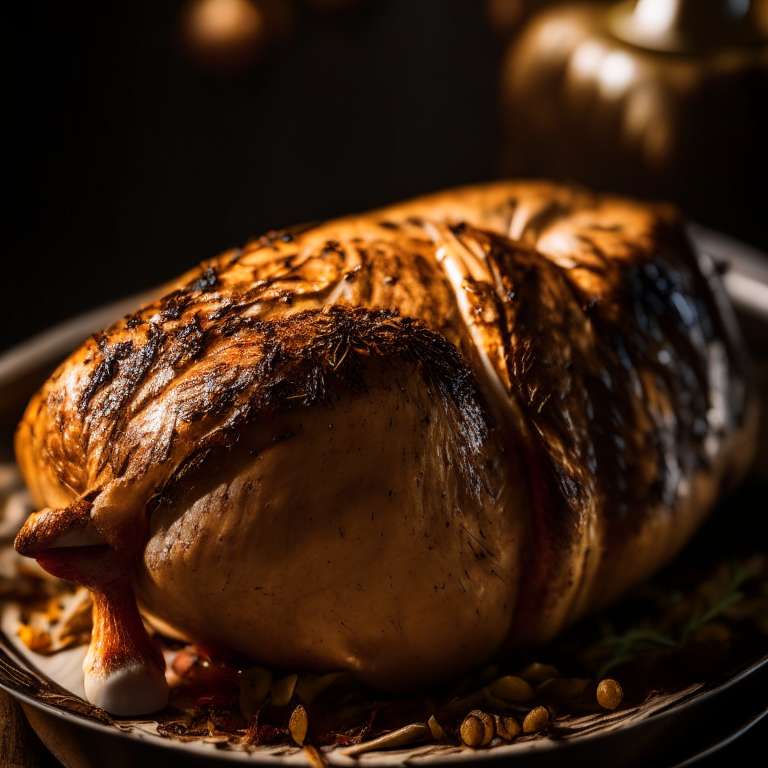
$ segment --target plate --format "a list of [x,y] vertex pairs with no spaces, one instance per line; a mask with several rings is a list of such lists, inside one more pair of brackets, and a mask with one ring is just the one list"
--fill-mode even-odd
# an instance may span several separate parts
[[[552,728],[549,736],[478,751],[463,748],[428,745],[362,755],[356,761],[337,750],[328,755],[331,764],[346,765],[459,764],[468,762],[503,763],[540,768],[578,764],[632,768],[639,765],[683,766],[731,741],[766,716],[765,690],[768,685],[768,659],[767,655],[750,658],[723,674],[672,693],[657,693],[639,706],[606,714],[572,717]],[[67,766],[112,766],[150,764],[197,766],[243,761],[258,764],[307,764],[307,758],[300,748],[264,747],[249,751],[224,750],[220,744],[197,741],[181,742],[158,736],[154,720],[115,720],[83,699],[81,666],[85,648],[70,649],[48,658],[31,653],[16,637],[17,615],[8,603],[0,611],[0,686],[20,701],[30,723],[51,751]],[[0,483],[14,502],[0,513],[0,562],[11,555],[12,537],[26,514],[23,491],[14,489],[15,471],[12,465],[12,431],[29,397],[61,359],[86,337],[152,297],[157,292],[149,291],[80,316],[0,355]],[[753,353],[764,399],[768,390],[768,256],[713,231],[691,224],[691,235],[698,248],[726,267],[724,280]],[[768,541],[768,534],[754,530],[760,501],[768,492],[768,429],[763,421],[760,454],[747,488],[718,511],[689,549],[737,546],[741,541]],[[763,420],[768,412],[767,404],[763,406]]]

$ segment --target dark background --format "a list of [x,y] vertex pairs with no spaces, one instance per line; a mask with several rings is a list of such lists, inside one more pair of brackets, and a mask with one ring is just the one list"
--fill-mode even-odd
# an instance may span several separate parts
[[214,76],[191,60],[178,41],[184,3],[173,0],[110,2],[98,4],[22,4],[12,27],[19,56],[10,85],[9,135],[5,150],[11,166],[6,189],[12,190],[9,223],[3,234],[3,262],[21,275],[8,291],[2,342],[4,348],[70,315],[167,280],[201,260],[271,228],[353,212],[450,185],[486,179],[493,174],[496,65],[501,46],[485,26],[481,3],[473,0],[373,0],[346,14],[300,13],[292,40],[270,52],[260,64],[237,76]]
[[[102,3],[20,3],[4,9],[9,66],[6,70],[5,164],[6,214],[2,235],[4,317],[0,351],[72,315],[160,283],[224,249],[271,228],[358,211],[447,186],[484,180],[498,175],[497,77],[504,41],[489,28],[482,0],[362,0],[346,13],[321,13],[306,3],[299,5],[292,36],[268,52],[261,62],[234,75],[213,74],[191,58],[180,43],[183,14],[189,3],[176,0],[112,0]],[[751,209],[728,207],[728,193],[721,191],[724,202],[705,211],[704,223],[768,248],[764,213],[768,197],[756,198]],[[528,13],[547,3],[517,0]],[[706,184],[706,168],[691,184]]]
[[[179,41],[185,3],[178,0],[110,0],[100,3],[27,2],[4,8],[6,65],[4,144],[5,212],[2,239],[3,310],[0,352],[75,314],[166,281],[202,259],[271,228],[363,210],[420,193],[497,176],[501,138],[497,118],[497,76],[505,42],[489,28],[481,0],[368,0],[345,14],[325,14],[306,7],[299,9],[293,35],[253,66],[229,77],[210,72],[190,58]],[[768,196],[763,188],[748,206],[729,204],[728,189],[705,213],[689,211],[706,224],[768,249]],[[701,765],[747,762],[759,747],[757,730]],[[691,184],[707,184],[706,167]]]

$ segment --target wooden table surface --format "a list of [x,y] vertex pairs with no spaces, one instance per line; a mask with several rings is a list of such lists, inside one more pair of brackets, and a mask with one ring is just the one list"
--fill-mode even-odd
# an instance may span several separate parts
[[58,768],[61,764],[45,747],[29,724],[19,703],[12,697],[4,691],[0,689],[0,765],[9,768]]

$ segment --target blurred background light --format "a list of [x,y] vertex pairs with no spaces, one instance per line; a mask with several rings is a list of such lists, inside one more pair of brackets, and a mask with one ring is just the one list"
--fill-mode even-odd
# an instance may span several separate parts
[[262,35],[264,23],[263,15],[255,5],[247,0],[198,0],[189,7],[187,25],[190,42],[201,47],[223,47],[252,41]]
[[611,51],[603,60],[600,65],[598,77],[600,82],[600,94],[605,98],[613,98],[623,93],[630,84],[636,71],[636,66],[632,57],[624,51]]
[[635,14],[635,18],[638,25],[648,34],[658,34],[662,32],[674,23],[676,13],[678,12],[678,5],[667,0],[639,0],[636,7]]

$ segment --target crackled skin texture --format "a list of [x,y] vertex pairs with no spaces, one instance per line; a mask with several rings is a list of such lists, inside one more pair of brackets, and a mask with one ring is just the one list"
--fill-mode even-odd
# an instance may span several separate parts
[[17,540],[18,549],[79,580],[70,553],[101,546],[118,583],[132,586],[144,614],[167,633],[284,668],[353,671],[370,686],[407,691],[453,676],[487,659],[501,648],[546,642],[569,623],[613,600],[679,552],[726,485],[745,471],[752,448],[750,400],[733,318],[710,265],[696,262],[676,211],[548,183],[505,182],[447,192],[360,216],[272,233],[237,250],[227,252],[183,276],[166,295],[91,338],[58,369],[30,404],[16,436],[19,463],[41,513],[31,518]]

